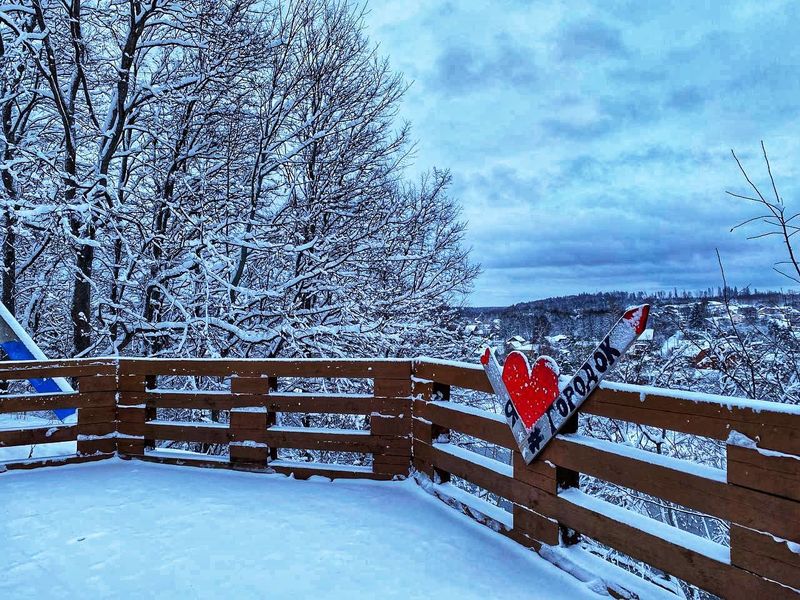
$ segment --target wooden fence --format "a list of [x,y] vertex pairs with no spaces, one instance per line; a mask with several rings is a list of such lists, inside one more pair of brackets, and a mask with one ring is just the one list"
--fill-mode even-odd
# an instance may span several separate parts
[[[574,433],[559,434],[531,466],[523,463],[503,417],[449,401],[453,387],[492,393],[481,367],[428,360],[245,360],[89,359],[0,364],[0,381],[54,376],[73,377],[79,390],[75,394],[0,395],[0,413],[79,407],[76,424],[0,430],[0,446],[41,444],[75,439],[78,451],[71,456],[0,462],[0,471],[102,459],[115,455],[159,462],[296,474],[300,478],[316,475],[386,479],[409,473],[409,465],[435,482],[430,488],[441,497],[458,490],[458,504],[471,507],[468,512],[520,543],[540,550],[542,545],[573,544],[583,535],[724,598],[798,598],[800,575],[800,408],[767,403],[608,383],[584,404],[581,412],[728,442],[726,469],[717,469]],[[582,473],[731,523],[729,548],[581,492],[578,475]],[[277,414],[293,412],[369,415],[369,430],[315,429],[277,426]],[[372,393],[339,395],[282,391],[284,378],[346,378],[372,381]],[[341,451],[372,454],[371,467],[288,461],[277,456],[280,448]],[[221,391],[180,391],[158,388],[159,376],[223,377],[230,387]],[[229,423],[174,422],[157,419],[158,407],[230,411]],[[452,444],[449,433],[458,432],[509,450],[510,465]],[[228,455],[216,457],[159,450],[159,439],[229,445]],[[507,513],[445,483],[453,475],[508,500]]]

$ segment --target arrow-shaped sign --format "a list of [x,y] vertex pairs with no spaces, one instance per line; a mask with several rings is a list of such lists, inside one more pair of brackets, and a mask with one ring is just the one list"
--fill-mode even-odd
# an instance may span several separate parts
[[[530,463],[542,450],[618,362],[645,329],[649,313],[649,305],[641,305],[627,310],[572,378],[559,392],[546,384],[548,377],[546,370],[550,363],[540,358],[534,367],[534,372],[528,371],[529,381],[510,390],[506,382],[518,380],[518,356],[511,360],[515,367],[510,379],[507,373],[513,353],[509,357],[502,371],[492,349],[488,348],[480,359],[492,387],[504,405],[504,413],[526,463]],[[524,417],[535,414],[530,407],[542,406],[543,401],[547,406],[530,426],[525,424]],[[538,367],[545,376],[535,372]],[[558,371],[549,366],[552,374]]]

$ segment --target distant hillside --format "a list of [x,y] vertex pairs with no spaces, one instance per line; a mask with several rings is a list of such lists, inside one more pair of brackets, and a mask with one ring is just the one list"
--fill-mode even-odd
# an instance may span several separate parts
[[[572,313],[577,310],[584,312],[604,312],[623,306],[640,303],[692,304],[698,300],[722,301],[725,295],[722,288],[714,289],[710,288],[701,292],[695,292],[683,290],[661,291],[655,293],[615,291],[609,292],[583,293],[575,295],[560,296],[520,303],[505,307],[468,307],[461,310],[464,316],[511,313],[524,313],[528,311],[539,311]],[[761,291],[753,289],[732,287],[727,290],[727,298],[758,305],[774,306],[779,305],[800,307],[800,293],[789,291]]]

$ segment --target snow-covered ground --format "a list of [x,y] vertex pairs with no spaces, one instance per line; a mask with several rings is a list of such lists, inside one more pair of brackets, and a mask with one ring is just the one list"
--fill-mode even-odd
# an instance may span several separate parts
[[394,482],[297,480],[281,476],[176,467],[113,459],[97,463],[0,474],[0,598],[128,598],[138,596],[153,598],[495,598],[598,598],[587,586],[530,551],[476,523],[421,490],[413,481]]

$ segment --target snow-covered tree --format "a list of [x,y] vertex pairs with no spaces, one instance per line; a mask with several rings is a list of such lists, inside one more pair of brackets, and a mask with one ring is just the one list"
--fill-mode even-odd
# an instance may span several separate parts
[[2,5],[2,48],[3,123],[4,297],[53,355],[128,354],[212,356],[295,356],[409,353],[427,345],[434,351],[446,347],[452,312],[477,274],[465,251],[457,204],[447,196],[449,174],[434,169],[413,183],[406,174],[414,143],[396,113],[406,87],[364,35],[363,8],[341,0],[134,0],[30,1]]

